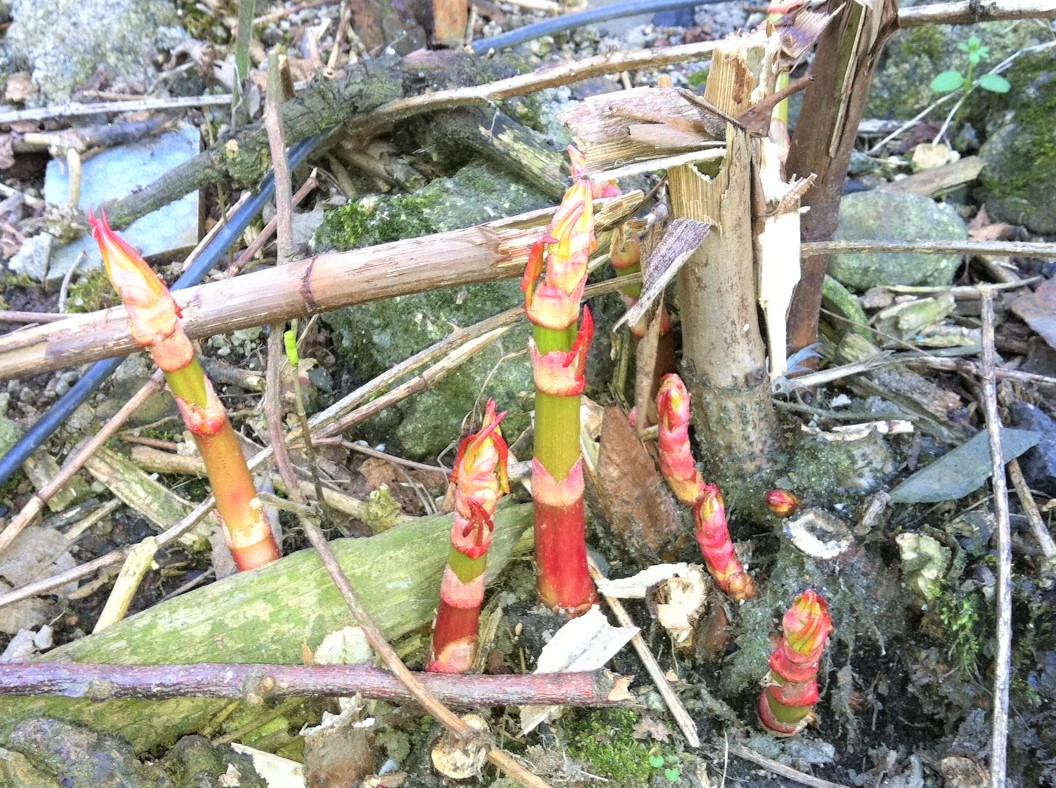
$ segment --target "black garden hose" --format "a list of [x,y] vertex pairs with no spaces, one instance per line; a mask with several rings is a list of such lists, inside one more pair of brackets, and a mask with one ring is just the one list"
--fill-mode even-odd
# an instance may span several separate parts
[[[51,435],[113,372],[124,359],[117,357],[96,362],[83,377],[62,396],[0,459],[0,484],[6,482],[35,450],[45,442]],[[263,209],[274,193],[274,176],[269,173],[262,182],[256,194],[241,206],[195,259],[190,266],[171,286],[172,290],[184,289],[199,284],[205,276],[224,256],[228,248],[238,239],[249,224]],[[290,168],[301,164],[323,137],[317,136],[298,143],[289,151]]]
[[696,6],[721,3],[728,0],[630,0],[625,2],[591,8],[578,12],[554,17],[513,30],[488,39],[482,39],[471,43],[470,47],[475,54],[483,54],[493,50],[500,50],[546,36],[617,18],[646,14],[654,14],[664,11]]
[[[507,32],[494,37],[473,42],[470,46],[474,53],[481,54],[510,47],[545,36],[617,18],[642,14],[651,14],[693,6],[715,4],[726,0],[631,0],[627,2],[597,7],[548,19]],[[98,362],[43,415],[0,460],[0,484],[5,483],[40,445],[111,375],[124,358],[118,357]],[[274,190],[273,176],[269,173],[262,183],[256,195],[242,206],[194,261],[189,269],[172,284],[172,291],[200,284],[206,273],[220,261],[230,245],[236,240],[272,197]],[[289,156],[291,167],[301,163],[320,141],[320,135],[294,145]]]

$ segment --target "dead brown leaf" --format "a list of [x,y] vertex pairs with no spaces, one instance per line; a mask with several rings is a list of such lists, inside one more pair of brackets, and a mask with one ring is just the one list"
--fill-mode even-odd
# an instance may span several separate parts
[[0,170],[6,170],[13,166],[15,162],[12,139],[11,134],[0,134]]
[[639,740],[650,739],[661,742],[666,743],[671,740],[672,732],[668,726],[649,716],[643,716],[632,728],[632,737]]
[[374,490],[383,485],[391,485],[400,480],[396,470],[391,462],[379,458],[369,457],[364,459],[359,468],[360,473],[365,479],[369,489]]
[[689,531],[682,527],[678,505],[660,474],[652,457],[637,437],[624,412],[617,405],[605,408],[602,424],[598,476],[605,514],[610,518],[612,531],[624,549],[639,560],[658,561],[675,560],[686,551],[691,542]]
[[5,94],[6,101],[13,103],[23,103],[30,96],[37,92],[37,87],[32,81],[30,74],[23,72],[19,72],[9,76],[6,87]]
[[1012,311],[1023,320],[1047,342],[1051,348],[1056,348],[1056,281],[1050,280],[1040,284],[1034,292],[1028,292],[1016,299],[1012,304]]
[[983,205],[967,227],[969,239],[975,241],[991,241],[1003,239],[1010,227],[1007,223],[991,222],[985,207]]

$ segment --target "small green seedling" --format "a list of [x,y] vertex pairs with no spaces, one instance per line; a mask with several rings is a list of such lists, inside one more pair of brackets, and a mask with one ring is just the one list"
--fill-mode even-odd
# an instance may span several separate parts
[[936,76],[930,83],[930,89],[937,93],[949,93],[963,89],[965,93],[970,92],[976,84],[985,90],[996,93],[1007,93],[1011,87],[1010,83],[1003,77],[995,73],[984,74],[975,83],[974,73],[977,66],[989,58],[989,47],[984,45],[978,37],[972,35],[967,41],[958,44],[958,49],[968,55],[968,68],[965,74],[957,70],[947,70]]
[[660,755],[654,755],[649,757],[649,765],[653,768],[659,770],[663,770],[664,777],[671,783],[678,783],[681,777],[680,771],[677,767],[678,759],[677,755],[669,755],[665,757]]

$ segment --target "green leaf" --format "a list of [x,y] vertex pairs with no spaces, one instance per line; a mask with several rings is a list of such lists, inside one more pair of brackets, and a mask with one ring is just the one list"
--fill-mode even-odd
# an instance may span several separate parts
[[650,757],[648,761],[650,766],[657,769],[663,767],[665,762],[663,756],[655,755]]
[[967,53],[969,50],[969,46],[967,42],[962,42],[958,44],[958,49],[963,52]]
[[669,782],[676,783],[680,780],[680,774],[679,769],[669,768],[664,770],[664,776]]
[[988,91],[998,93],[1008,93],[1011,87],[1010,83],[1003,77],[997,74],[989,73],[981,76],[978,81],[979,86]]
[[930,88],[933,92],[940,93],[948,93],[960,89],[964,83],[964,78],[962,74],[955,70],[949,70],[941,73],[934,78],[930,84]]
[[981,40],[976,36],[971,36],[968,40],[968,46],[970,50],[978,50],[981,44]]
[[983,61],[984,60],[989,58],[990,48],[987,46],[983,46],[979,48],[978,53]]
[[974,51],[969,54],[969,62],[973,65],[978,65],[982,59],[981,52]]

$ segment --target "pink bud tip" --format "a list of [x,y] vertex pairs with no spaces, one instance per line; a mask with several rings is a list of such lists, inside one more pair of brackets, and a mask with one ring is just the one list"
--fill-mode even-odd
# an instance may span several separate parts
[[767,492],[765,496],[765,500],[767,505],[774,514],[783,518],[791,516],[800,506],[800,500],[795,494],[790,491],[782,489],[774,489]]

